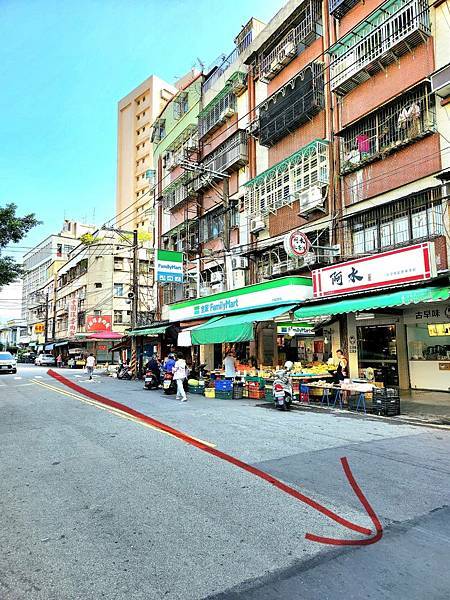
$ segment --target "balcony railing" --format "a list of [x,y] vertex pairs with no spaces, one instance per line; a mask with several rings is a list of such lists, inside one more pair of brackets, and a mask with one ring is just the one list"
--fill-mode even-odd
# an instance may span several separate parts
[[203,109],[199,115],[199,134],[200,138],[215,131],[219,127],[236,112],[237,108],[236,96],[231,90],[231,86],[226,86],[218,96]]
[[259,119],[259,144],[266,146],[271,146],[322,110],[324,105],[323,63],[312,63],[273,95],[260,106]]
[[163,209],[170,210],[192,197],[195,192],[192,183],[192,175],[189,173],[184,173],[171,184],[163,191]]
[[341,133],[341,174],[343,175],[359,169],[365,165],[390,154],[436,130],[435,102],[428,83],[424,83],[362,119]]
[[335,17],[339,19],[352,9],[355,5],[359,3],[360,0],[329,0],[329,13]]
[[305,202],[304,198],[310,195],[315,197],[316,201],[315,208],[322,202],[322,188],[329,183],[328,164],[328,142],[324,140],[315,140],[287,158],[273,166],[245,184],[244,208],[250,217],[260,217],[275,212],[284,206],[292,205],[296,201]]
[[321,2],[318,0],[309,0],[305,5],[297,19],[297,24],[290,29],[277,44],[266,52],[262,53],[258,61],[258,72],[261,79],[266,81],[271,79],[300,52],[317,38],[320,32],[321,12]]
[[252,31],[249,31],[245,36],[241,43],[226,57],[220,62],[216,69],[204,82],[202,88],[202,93],[204,94],[214,86],[214,85],[231,65],[236,61],[239,56],[252,42]]
[[429,19],[429,12],[427,0],[388,0],[369,16],[359,25],[335,44],[329,51],[331,57],[330,74],[330,85],[332,90],[339,95],[344,95],[379,71],[385,66],[395,61],[399,57],[426,40],[431,33]]
[[[245,131],[239,130],[211,153],[201,164],[205,169],[221,172],[228,172],[240,169],[247,164],[248,160],[247,141],[247,135]],[[196,192],[209,186],[214,179],[213,175],[205,173],[205,175],[201,175],[194,180],[193,185]]]

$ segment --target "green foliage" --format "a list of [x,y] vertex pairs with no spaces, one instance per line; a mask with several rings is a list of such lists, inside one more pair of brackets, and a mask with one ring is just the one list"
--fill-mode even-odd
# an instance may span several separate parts
[[[8,204],[4,207],[0,207],[0,250],[10,243],[17,243],[34,227],[40,223],[32,213],[19,218],[16,213],[17,207],[15,204]],[[15,281],[22,274],[22,270],[12,257],[6,256],[4,257],[0,256],[0,287],[7,285]]]
[[100,241],[91,233],[86,233],[79,237],[80,242],[86,246],[89,246]]

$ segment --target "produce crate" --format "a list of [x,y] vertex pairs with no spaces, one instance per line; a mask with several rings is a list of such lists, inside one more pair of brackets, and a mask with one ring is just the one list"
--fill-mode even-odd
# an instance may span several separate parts
[[233,381],[231,380],[216,380],[215,383],[215,387],[216,391],[232,391],[233,387]]
[[373,390],[372,407],[372,411],[374,414],[386,416],[393,416],[400,415],[400,394],[398,388],[389,387],[387,388],[377,388]]
[[197,386],[189,385],[188,383],[188,392],[190,393],[203,395],[205,390],[204,386]]
[[251,387],[248,391],[248,398],[251,399],[264,399],[265,397],[265,391],[263,388],[262,390],[258,389],[251,389]]
[[242,399],[244,396],[244,385],[241,383],[234,383],[232,391],[232,395],[233,399]]
[[256,376],[246,376],[246,381],[250,390],[250,387],[257,387],[260,389],[264,389],[265,385],[265,381],[264,378]]
[[214,388],[205,388],[204,393],[205,397],[210,398],[215,398],[215,395],[216,393]]
[[232,399],[233,397],[233,392],[232,390],[228,391],[223,391],[215,390],[215,398],[218,399]]

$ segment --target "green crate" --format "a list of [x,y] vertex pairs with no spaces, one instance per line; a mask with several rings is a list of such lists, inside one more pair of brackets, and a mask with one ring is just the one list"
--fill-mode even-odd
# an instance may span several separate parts
[[204,386],[194,386],[188,385],[188,392],[190,393],[203,395],[204,393]]
[[215,394],[216,399],[232,399],[233,397],[233,392],[231,391],[221,391],[217,390],[216,389]]

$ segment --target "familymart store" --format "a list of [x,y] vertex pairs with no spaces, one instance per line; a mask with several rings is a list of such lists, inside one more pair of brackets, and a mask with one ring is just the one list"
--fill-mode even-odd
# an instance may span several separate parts
[[295,324],[293,310],[312,296],[312,280],[305,277],[284,277],[279,279],[265,282],[171,305],[167,308],[169,322],[179,322],[182,330],[178,338],[178,345],[182,347],[197,346],[199,351],[199,360],[207,364],[210,369],[217,368],[222,364],[224,351],[228,348],[235,350],[238,359],[242,364],[274,365],[278,364],[277,329],[277,322]]

